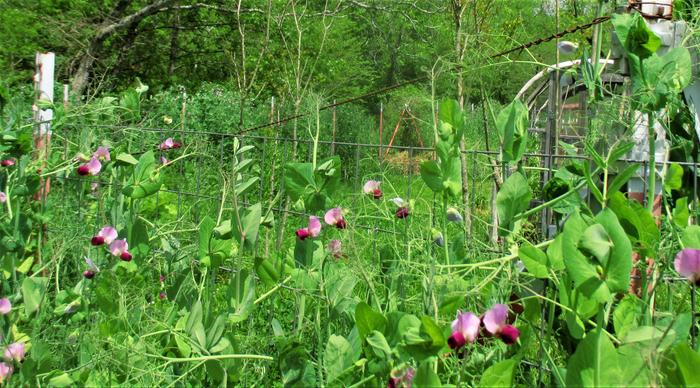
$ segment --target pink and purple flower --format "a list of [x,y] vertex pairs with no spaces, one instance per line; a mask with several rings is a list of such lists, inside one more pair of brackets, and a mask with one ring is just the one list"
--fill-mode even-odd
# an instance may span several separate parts
[[296,232],[297,237],[301,240],[304,240],[309,237],[316,238],[320,233],[321,227],[321,223],[317,216],[310,216],[309,219],[308,227],[298,229]]
[[25,357],[25,347],[24,343],[20,342],[14,342],[6,347],[3,355],[6,362],[12,362],[13,360],[19,363],[23,361]]
[[685,248],[676,255],[674,263],[675,268],[678,273],[696,285],[700,285],[700,250],[697,249]]
[[128,252],[128,244],[125,238],[120,240],[116,240],[112,242],[109,246],[109,250],[111,254],[118,257],[124,261],[132,261],[132,256],[130,252]]
[[108,225],[102,228],[91,240],[91,244],[94,246],[99,246],[105,244],[111,244],[118,236],[116,229]]
[[0,299],[0,315],[6,315],[10,312],[12,308],[12,304],[8,298],[4,298]]
[[481,321],[479,317],[470,312],[464,312],[458,311],[456,319],[451,323],[452,333],[448,340],[448,345],[451,349],[458,350],[466,344],[469,343],[473,343],[477,338],[480,328]]
[[103,146],[99,146],[95,152],[93,153],[92,157],[102,161],[109,161],[111,160],[110,155],[110,153],[108,148]]
[[343,216],[343,210],[339,206],[335,208],[331,209],[326,212],[324,217],[324,221],[330,226],[334,226],[339,229],[344,229],[348,226]]
[[364,184],[363,188],[363,192],[366,194],[371,195],[377,200],[381,198],[382,196],[382,192],[380,188],[381,183],[382,182],[373,180],[369,180]]
[[159,149],[161,150],[165,150],[176,149],[181,147],[181,143],[176,141],[171,137],[169,137],[159,145]]
[[507,324],[508,314],[508,307],[503,304],[497,304],[485,313],[482,319],[482,322],[487,333],[501,339],[505,344],[510,345],[514,344],[517,340],[520,333],[518,329],[511,325]]
[[88,163],[78,166],[77,171],[78,175],[84,176],[88,175],[95,176],[101,171],[102,165],[97,158],[93,156]]

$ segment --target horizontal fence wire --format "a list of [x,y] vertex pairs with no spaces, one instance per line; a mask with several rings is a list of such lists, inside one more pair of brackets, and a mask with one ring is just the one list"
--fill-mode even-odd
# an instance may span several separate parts
[[[150,127],[135,125],[112,125],[87,123],[67,125],[57,132],[51,145],[53,153],[61,155],[64,163],[84,147],[86,133],[90,144],[105,142],[120,145],[116,151],[137,156],[152,150],[159,157],[176,158],[186,152],[191,155],[163,168],[164,184],[155,195],[145,200],[140,210],[155,226],[166,227],[182,238],[181,244],[193,243],[196,237],[187,237],[188,232],[196,229],[205,215],[215,219],[223,213],[225,219],[231,217],[232,206],[229,199],[225,204],[223,192],[233,165],[232,147],[235,138],[243,145],[254,147],[242,157],[252,160],[252,170],[244,175],[260,179],[237,203],[244,208],[260,202],[264,213],[268,209],[275,215],[273,227],[260,232],[255,255],[284,257],[295,238],[294,230],[305,226],[310,213],[285,202],[284,175],[286,162],[311,161],[314,143],[312,139],[291,137],[280,127],[275,135],[192,130],[180,127]],[[421,161],[435,159],[435,147],[393,144],[389,146],[368,141],[344,141],[322,139],[317,142],[319,160],[338,155],[342,162],[339,206],[350,211],[351,228],[363,230],[352,243],[358,254],[375,263],[379,261],[382,236],[396,242],[391,248],[399,259],[391,262],[404,267],[396,268],[396,291],[401,310],[420,310],[422,301],[405,289],[404,284],[420,284],[428,268],[427,256],[434,255],[429,226],[434,226],[441,207],[420,177],[419,166]],[[51,222],[46,230],[49,235],[67,235],[87,237],[107,221],[103,196],[116,196],[123,188],[123,183],[106,176],[87,178],[76,176],[73,171],[52,175],[52,193],[48,196],[57,220],[78,214],[85,222],[73,230],[62,229],[62,225]],[[502,170],[498,151],[475,149],[463,150],[469,169],[469,203],[458,205],[468,208],[472,217],[472,241],[467,241],[464,262],[473,263],[503,255],[501,249],[488,243],[492,225],[492,196],[496,170]],[[385,194],[415,201],[415,206],[407,220],[392,220],[392,209],[387,202],[378,214],[363,210],[362,201],[376,202],[362,192],[362,184],[369,179],[382,180]],[[569,161],[591,161],[587,156],[538,152],[526,152],[523,157],[525,170],[535,197],[540,197],[544,182],[542,172],[547,160],[550,173]],[[686,278],[663,276],[657,279],[668,287],[667,293],[690,292],[694,297],[694,288],[685,286]],[[537,227],[545,217],[544,211],[530,216],[527,221],[536,227],[529,237],[534,244],[547,238]],[[176,137],[184,146],[178,150],[162,151],[157,146],[168,137]],[[691,169],[695,178],[698,163],[657,161],[657,170],[674,163]],[[697,177],[693,183],[691,216],[696,216]],[[620,163],[640,163],[643,172],[649,161],[623,158]],[[291,292],[306,293],[297,287],[280,284],[280,288]],[[70,253],[77,256],[88,255],[84,248],[76,248]],[[531,365],[543,366],[540,359],[524,360]],[[223,271],[233,274],[235,270],[224,265]],[[323,295],[307,293],[322,301]],[[478,269],[483,273],[496,270]],[[588,194],[582,200],[591,202]],[[696,315],[693,302],[691,314]],[[156,248],[156,254],[165,254]]]

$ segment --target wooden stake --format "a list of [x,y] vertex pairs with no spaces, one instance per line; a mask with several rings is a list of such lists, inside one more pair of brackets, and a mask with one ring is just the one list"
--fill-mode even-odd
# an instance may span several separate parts
[[332,134],[331,151],[331,155],[332,157],[335,153],[336,130],[336,108],[335,103],[336,105],[336,100],[333,100],[333,104],[334,104],[332,112]]
[[[40,161],[39,173],[44,168],[50,146],[51,132],[51,121],[53,118],[53,109],[40,109],[39,106],[48,103],[53,103],[54,73],[55,56],[52,52],[36,54],[36,72],[34,77],[35,85],[35,103],[33,107],[34,113],[34,118],[37,125],[34,135],[35,155],[36,159]],[[35,200],[45,200],[50,188],[50,178],[41,181],[39,192],[34,196]]]

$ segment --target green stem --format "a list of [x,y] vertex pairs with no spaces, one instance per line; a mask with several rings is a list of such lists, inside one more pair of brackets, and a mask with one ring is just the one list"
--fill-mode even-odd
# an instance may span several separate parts
[[649,158],[649,170],[647,200],[647,207],[649,211],[653,213],[656,186],[655,149],[655,132],[654,127],[655,119],[652,113],[648,113],[648,136]]
[[443,227],[442,233],[443,235],[443,247],[445,263],[448,267],[448,275],[450,272],[450,261],[448,245],[447,230],[447,215],[448,199],[447,194],[445,191],[443,194],[443,207],[442,205],[443,215],[442,219]]

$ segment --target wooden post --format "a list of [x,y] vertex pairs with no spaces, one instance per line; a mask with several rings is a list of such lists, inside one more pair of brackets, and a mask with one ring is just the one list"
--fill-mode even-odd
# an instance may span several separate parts
[[336,108],[335,103],[336,105],[336,101],[334,98],[333,102],[332,119],[332,134],[331,151],[331,155],[332,157],[335,153],[336,130]]
[[[34,76],[35,92],[34,119],[37,124],[34,135],[35,156],[40,162],[39,173],[44,168],[50,147],[51,131],[51,121],[53,118],[53,109],[41,109],[40,106],[47,103],[53,103],[54,73],[55,56],[52,52],[36,54],[36,72]],[[50,178],[41,181],[39,190],[35,196],[35,200],[44,200],[48,194],[50,186]]]

